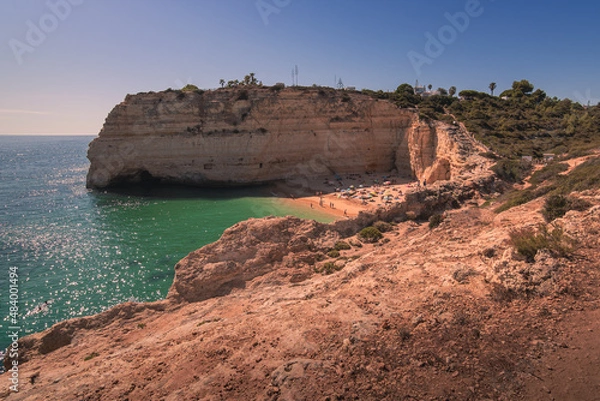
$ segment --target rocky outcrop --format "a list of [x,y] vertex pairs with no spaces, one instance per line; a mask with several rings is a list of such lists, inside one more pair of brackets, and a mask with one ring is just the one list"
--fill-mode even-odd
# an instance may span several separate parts
[[247,88],[206,91],[169,91],[130,95],[110,112],[98,137],[90,145],[88,154],[91,164],[87,179],[87,187],[102,188],[128,183],[151,182],[204,186],[246,185],[302,177],[329,176],[334,173],[373,172],[387,172],[396,169],[400,174],[430,181],[452,178],[473,149],[460,149],[451,134],[458,128],[439,123],[421,122],[413,109],[402,109],[387,101],[378,100],[359,93],[322,88],[290,88],[279,91],[263,88]]
[[[304,220],[289,216],[285,218],[270,217],[263,219],[251,219],[237,224],[225,231],[219,241],[208,245],[190,254],[175,266],[176,277],[167,298],[180,302],[194,302],[227,294],[237,288],[244,288],[248,282],[257,277],[262,276],[281,266],[292,266],[310,262],[314,264],[317,252],[325,253],[333,247],[336,239],[340,237],[339,233],[331,227],[315,221]],[[293,280],[300,281],[309,277],[305,274],[297,274]]]
[[[190,254],[178,264],[174,283],[166,300],[149,304],[125,303],[95,316],[70,320],[19,340],[19,393],[12,393],[7,386],[0,388],[0,398],[12,401],[63,400],[289,400],[348,399],[381,400],[414,399],[533,399],[596,400],[599,380],[598,362],[600,355],[596,333],[600,329],[598,307],[600,296],[600,253],[597,233],[600,229],[600,193],[596,191],[585,196],[593,206],[584,211],[571,211],[555,223],[579,242],[578,258],[568,259],[541,253],[532,264],[519,258],[508,239],[512,229],[545,224],[540,211],[543,201],[537,200],[498,214],[478,205],[446,210],[438,228],[411,219],[394,225],[377,244],[362,243],[348,230],[379,219],[403,219],[408,211],[425,218],[428,209],[452,207],[453,201],[476,195],[478,191],[493,190],[493,179],[480,176],[462,184],[440,183],[409,195],[407,210],[397,207],[361,215],[358,219],[325,225],[289,217],[254,219],[231,227],[218,242]],[[337,257],[324,254],[341,239],[347,244]]]

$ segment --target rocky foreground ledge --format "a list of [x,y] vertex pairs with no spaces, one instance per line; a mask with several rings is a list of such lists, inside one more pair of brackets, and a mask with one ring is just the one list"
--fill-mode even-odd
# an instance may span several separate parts
[[[539,212],[542,203],[540,199],[498,214],[480,206],[480,198],[498,190],[494,177],[484,175],[457,182],[445,182],[409,195],[406,203],[329,225],[293,218],[250,219],[227,229],[220,240],[188,255],[177,265],[174,283],[166,300],[149,304],[125,303],[95,316],[62,322],[45,331],[21,339],[23,384],[20,393],[0,393],[7,400],[399,400],[465,400],[469,399],[592,400],[598,395],[600,355],[597,333],[600,329],[599,288],[600,244],[596,233],[600,231],[600,192],[578,194],[594,206],[583,212],[572,211],[554,223],[579,242],[578,256],[568,259],[541,252],[532,263],[521,258],[507,240],[511,229],[545,224]],[[356,235],[358,230],[378,220],[394,222],[378,243],[363,243]],[[424,220],[429,214],[442,212],[445,216],[438,227],[430,229]],[[329,251],[342,241],[349,246],[339,247],[339,257]]]
[[141,183],[204,186],[230,186],[266,183],[300,177],[307,178],[362,172],[386,173],[395,170],[400,174],[429,182],[452,179],[463,166],[467,157],[479,151],[477,144],[458,126],[420,120],[416,110],[399,108],[389,101],[375,99],[361,93],[322,88],[290,88],[282,89],[250,87],[207,91],[166,91],[129,95],[110,112],[98,137],[89,146],[88,157],[91,163],[87,178],[87,187],[102,188]]

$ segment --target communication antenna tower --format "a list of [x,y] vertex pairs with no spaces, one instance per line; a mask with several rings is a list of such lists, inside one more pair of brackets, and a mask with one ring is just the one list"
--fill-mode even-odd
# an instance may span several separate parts
[[294,68],[293,67],[291,72],[292,78],[292,86],[297,86],[299,81],[298,80],[298,67],[296,64]]
[[295,70],[296,82],[296,86],[297,86],[299,82],[298,79],[298,67],[299,66],[295,65]]

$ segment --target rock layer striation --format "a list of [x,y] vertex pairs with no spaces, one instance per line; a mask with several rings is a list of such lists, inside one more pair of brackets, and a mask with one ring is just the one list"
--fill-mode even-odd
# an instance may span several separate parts
[[202,186],[226,186],[256,184],[283,180],[357,172],[387,172],[396,170],[402,175],[433,181],[452,178],[463,165],[465,157],[475,149],[474,143],[456,138],[467,134],[458,127],[437,122],[423,122],[414,109],[402,109],[387,101],[378,100],[359,93],[322,88],[291,88],[280,90],[262,88],[222,89],[211,91],[169,91],[129,95],[110,112],[99,135],[90,145],[88,154],[91,164],[87,178],[87,187],[102,188],[132,183],[150,182]]

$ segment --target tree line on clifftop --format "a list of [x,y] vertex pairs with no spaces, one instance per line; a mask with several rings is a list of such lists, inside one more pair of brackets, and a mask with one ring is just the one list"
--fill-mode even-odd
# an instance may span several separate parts
[[473,90],[463,90],[458,93],[458,98],[452,95],[457,91],[453,86],[449,92],[438,89],[437,93],[426,96],[419,95],[411,85],[403,83],[393,92],[362,90],[363,93],[376,98],[390,100],[399,106],[418,109],[421,119],[451,122],[460,121],[479,140],[486,145],[500,158],[519,158],[523,156],[542,158],[544,153],[568,154],[572,157],[585,154],[591,150],[600,146],[600,105],[586,106],[568,99],[549,98],[541,88],[534,91],[534,85],[527,80],[513,81],[512,87],[504,91],[498,96],[492,95],[497,86],[493,81],[489,86],[490,94]]
[[[456,87],[452,86],[447,90],[441,87],[432,92],[432,85],[428,85],[429,92],[418,91],[408,83],[400,84],[395,91],[391,92],[362,89],[362,93],[374,98],[388,100],[403,108],[414,108],[418,110],[420,118],[426,120],[437,120],[453,123],[457,121],[462,122],[475,137],[493,151],[488,155],[504,159],[519,159],[523,156],[530,156],[535,159],[541,158],[547,153],[558,155],[567,154],[572,157],[585,154],[591,150],[600,146],[600,105],[582,105],[569,99],[550,98],[542,89],[535,89],[534,85],[527,80],[513,81],[512,87],[494,96],[497,85],[494,81],[488,85],[490,94],[474,90],[463,90],[457,93]],[[250,73],[240,80],[219,81],[221,88],[234,88],[265,87],[256,77],[255,73]],[[189,84],[180,89],[184,91],[201,91],[197,86]],[[284,89],[285,84],[277,84],[269,88],[276,90]],[[318,86],[313,84],[313,88],[330,89]],[[305,87],[294,87],[299,90]]]

